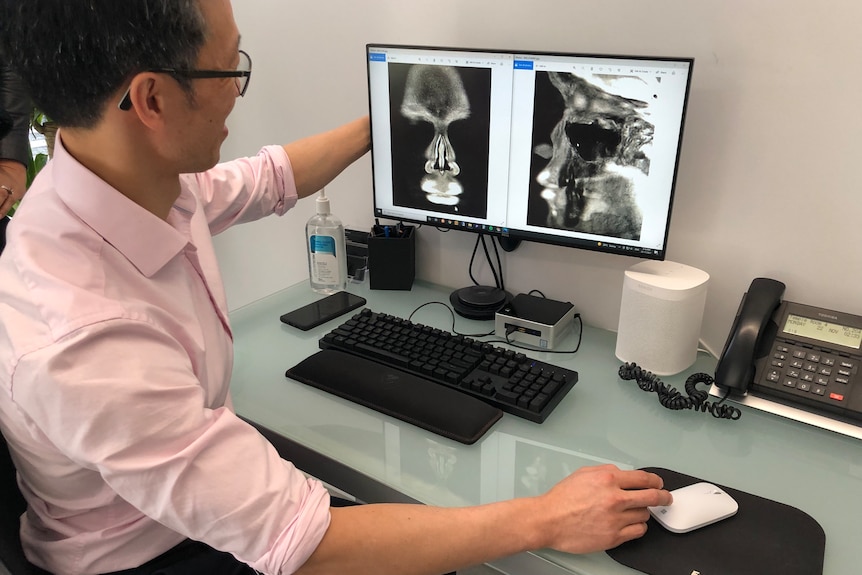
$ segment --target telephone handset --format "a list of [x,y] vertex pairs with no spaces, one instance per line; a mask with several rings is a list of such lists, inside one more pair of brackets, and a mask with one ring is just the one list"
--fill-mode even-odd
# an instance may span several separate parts
[[780,402],[834,417],[840,416],[862,421],[862,390],[854,394],[862,357],[862,317],[851,314],[781,300],[785,287],[781,282],[766,278],[755,278],[743,298],[715,372],[715,383],[719,388],[735,393],[750,391],[767,396]]
[[774,330],[771,325],[772,315],[778,307],[785,289],[784,283],[767,278],[755,278],[744,295],[738,312],[715,371],[715,383],[721,387],[744,392],[755,377],[755,359],[763,355],[762,344],[768,332],[774,337]]

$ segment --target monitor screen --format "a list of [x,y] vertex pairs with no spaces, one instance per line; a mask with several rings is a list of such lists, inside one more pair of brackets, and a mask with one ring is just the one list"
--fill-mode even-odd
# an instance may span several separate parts
[[513,240],[529,240],[661,260],[665,255],[693,59],[490,50],[369,44],[367,52],[375,216],[490,234]]

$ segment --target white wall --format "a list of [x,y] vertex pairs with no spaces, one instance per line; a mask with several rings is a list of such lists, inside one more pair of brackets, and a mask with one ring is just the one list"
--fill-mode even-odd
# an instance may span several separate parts
[[[239,102],[230,123],[232,133],[223,150],[224,159],[255,152],[262,144],[280,143],[335,126],[367,112],[364,45],[371,42],[685,56],[696,58],[667,258],[703,269],[711,276],[702,337],[711,349],[720,351],[742,294],[754,276],[776,277],[788,285],[785,298],[862,315],[862,256],[862,187],[859,182],[862,145],[862,3],[845,1],[757,0],[605,0],[597,3],[578,0],[438,0],[429,3],[412,0],[327,0],[300,3],[281,0],[245,0],[233,2],[245,49],[254,57],[254,76],[246,98]],[[516,293],[538,288],[550,297],[572,301],[590,324],[616,330],[624,269],[639,260],[526,242],[504,262],[507,288]],[[286,216],[234,229],[217,240],[232,309],[307,277],[302,227],[314,208],[308,201]],[[418,276],[452,287],[470,284],[467,268],[473,237],[463,232],[441,233],[426,227],[419,232]],[[366,156],[328,187],[334,212],[351,225],[367,227],[372,221],[370,161]],[[479,278],[491,282],[491,277],[478,268]]]

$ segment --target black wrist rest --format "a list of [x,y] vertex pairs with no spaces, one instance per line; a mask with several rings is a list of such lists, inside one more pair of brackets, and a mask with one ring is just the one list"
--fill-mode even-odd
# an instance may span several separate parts
[[448,438],[467,444],[472,444],[482,437],[494,423],[502,417],[502,411],[469,395],[423,378],[349,353],[327,349],[318,352],[287,370],[286,377],[317,388]]

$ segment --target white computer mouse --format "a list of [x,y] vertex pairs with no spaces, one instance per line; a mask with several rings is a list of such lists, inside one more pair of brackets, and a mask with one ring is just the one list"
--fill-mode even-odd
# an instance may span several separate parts
[[657,506],[648,508],[651,514],[659,524],[674,533],[685,533],[711,524],[735,515],[739,509],[736,501],[722,489],[710,483],[700,482],[671,491],[673,498],[673,504],[666,506]]

